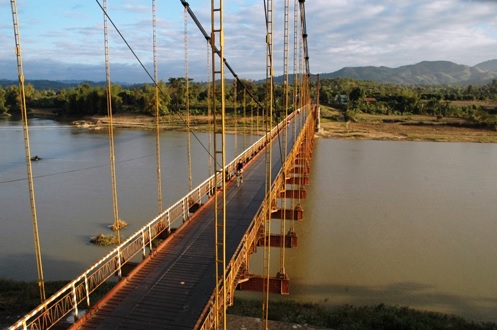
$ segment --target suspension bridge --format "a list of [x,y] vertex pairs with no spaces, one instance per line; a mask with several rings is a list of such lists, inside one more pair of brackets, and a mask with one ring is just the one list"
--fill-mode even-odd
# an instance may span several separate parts
[[[211,48],[211,70],[209,114],[212,118],[212,148],[208,150],[214,169],[213,174],[197,187],[192,187],[189,173],[190,192],[166,210],[162,206],[160,139],[156,138],[159,213],[156,217],[51,297],[45,297],[41,252],[37,235],[38,228],[25,99],[19,19],[15,0],[11,0],[11,5],[15,35],[26,159],[40,291],[41,304],[14,324],[10,329],[48,329],[54,327],[70,327],[74,329],[210,329],[227,328],[226,309],[233,304],[236,290],[261,291],[263,298],[262,315],[267,329],[268,303],[270,293],[289,294],[289,277],[285,269],[285,249],[297,247],[297,236],[292,223],[303,219],[303,211],[299,202],[306,194],[315,133],[319,126],[319,96],[313,100],[311,93],[304,0],[294,0],[294,95],[289,95],[289,28],[290,0],[285,0],[284,53],[285,94],[282,121],[275,121],[274,83],[273,18],[274,5],[271,0],[264,1],[266,28],[266,94],[264,104],[258,103],[265,122],[265,132],[259,140],[227,162],[225,141],[226,119],[225,68],[229,70],[241,88],[246,88],[224,56],[223,1],[213,0],[211,6],[211,34],[207,33],[186,1],[180,0],[185,10],[185,23],[190,16],[204,36]],[[114,221],[119,233],[113,134],[111,91],[108,43],[108,22],[115,26],[107,9],[107,2],[95,0],[103,12],[104,24],[110,166],[113,190]],[[264,253],[263,274],[253,274],[249,272],[250,259],[259,247]],[[94,293],[98,288],[117,277],[118,281],[102,299],[95,299]],[[270,268],[271,249],[280,248],[280,267],[276,273]],[[156,90],[156,105],[159,93],[156,62],[153,79]],[[155,4],[153,0],[154,42],[154,59],[156,59]],[[187,96],[185,127],[191,132]],[[239,162],[245,163],[241,185],[237,166]],[[188,65],[185,64],[186,90],[188,95]],[[156,132],[159,137],[159,111],[157,106],[156,116],[157,120]],[[70,324],[65,323],[68,316],[75,321]]]

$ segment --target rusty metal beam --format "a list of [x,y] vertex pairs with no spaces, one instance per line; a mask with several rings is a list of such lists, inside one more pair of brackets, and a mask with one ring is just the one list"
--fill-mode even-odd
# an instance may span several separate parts
[[310,163],[310,159],[306,157],[302,157],[300,158],[296,158],[294,164],[296,165],[298,165],[303,166],[301,165],[308,166]]
[[303,167],[294,166],[290,171],[291,174],[308,174],[309,172],[309,168],[307,166]]
[[299,208],[294,210],[284,209],[280,209],[275,212],[272,212],[271,216],[274,220],[275,219],[296,220],[301,221],[303,220],[303,208]]
[[306,198],[306,191],[302,186],[300,190],[289,190],[281,191],[279,197],[284,198],[302,199]]
[[292,177],[287,177],[286,180],[286,184],[301,185],[308,185],[309,183],[309,177],[307,176],[294,176]]
[[265,286],[267,285],[266,279],[264,277],[255,275],[250,275],[250,277],[244,281],[240,283],[237,287],[238,290],[260,292],[262,292],[265,287],[268,288],[270,293],[274,293],[284,295],[289,295],[289,277],[283,277],[281,278],[277,277],[273,277],[269,278],[269,286]]
[[283,237],[284,237],[285,248],[296,248],[297,246],[298,241],[297,236],[295,232],[289,232],[289,233],[283,236],[282,235],[278,234],[274,234],[270,235],[270,237],[265,240],[264,241],[264,237],[259,238],[258,243],[257,241],[257,246],[264,246],[265,242],[269,242],[270,247],[281,247],[283,243]]

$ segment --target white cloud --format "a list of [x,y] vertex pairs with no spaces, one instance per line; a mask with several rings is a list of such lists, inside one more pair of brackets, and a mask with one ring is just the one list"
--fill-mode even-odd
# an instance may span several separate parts
[[[310,62],[312,73],[336,71],[345,66],[383,66],[396,67],[426,60],[449,60],[457,63],[472,65],[497,57],[497,23],[494,18],[497,11],[497,1],[483,0],[422,0],[414,1],[380,0],[372,2],[368,0],[314,0],[305,2]],[[25,60],[42,66],[46,59],[68,63],[100,66],[103,62],[103,15],[97,4],[82,0],[75,0],[69,5],[64,0],[51,0],[48,5],[40,6],[39,0],[22,0],[20,12],[22,22],[21,31]],[[225,57],[241,78],[258,79],[265,77],[266,52],[263,2],[255,0],[236,0],[225,4]],[[151,2],[142,0],[126,0],[118,3],[110,1],[109,14],[134,51],[148,68],[152,68],[152,43]],[[158,48],[161,65],[158,70],[165,75],[182,76],[184,69],[183,7],[179,1],[170,1],[166,5],[157,1]],[[189,20],[189,74],[205,81],[207,69],[206,41],[193,22]],[[0,0],[0,42],[13,47],[0,47],[0,61],[15,60],[9,0]],[[139,70],[136,59],[110,25],[111,35],[111,61],[129,69],[128,79],[139,79],[133,75]],[[283,73],[283,1],[274,2],[274,62],[276,75]],[[202,0],[189,0],[189,4],[207,32],[210,33],[210,4]],[[290,1],[289,72],[293,70],[293,35],[294,1]],[[3,69],[6,65],[0,65],[0,78],[16,78]],[[47,72],[50,68],[42,67],[40,72]],[[71,69],[71,74],[76,75],[76,71]]]
[[383,65],[393,67],[414,63],[424,60],[450,60],[463,64],[473,65],[479,62],[497,57],[497,36],[493,18],[497,8],[497,2],[481,2],[477,4],[466,1],[454,0],[442,0],[434,1],[420,0],[415,2],[381,1],[373,4],[367,1],[340,2],[337,7],[325,0],[314,0],[306,18],[313,18],[308,24],[312,63],[314,70],[328,72],[336,70],[343,66]]

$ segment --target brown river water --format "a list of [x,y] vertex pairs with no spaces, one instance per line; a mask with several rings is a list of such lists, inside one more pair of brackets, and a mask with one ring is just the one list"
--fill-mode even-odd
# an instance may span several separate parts
[[[370,305],[382,303],[450,313],[481,321],[497,321],[497,144],[365,141],[316,139],[307,200],[303,201],[304,221],[295,224],[298,237],[298,249],[287,250],[285,267],[290,279],[290,296],[280,298],[333,305],[344,304]],[[107,227],[112,221],[112,199],[107,136],[106,132],[90,131],[47,120],[36,119],[31,122],[31,152],[44,158],[33,165],[45,278],[70,280],[106,254],[107,249],[88,244],[90,236],[110,231]],[[5,120],[0,124],[0,277],[28,280],[37,279],[22,134],[18,122]],[[135,130],[116,130],[117,185],[121,218],[130,224],[129,233],[138,229],[157,215],[154,132]],[[165,204],[170,204],[187,193],[186,132],[165,132],[161,137],[163,161]],[[202,146],[193,138],[193,181],[196,186],[207,177],[206,156]],[[272,253],[272,274],[279,271],[279,252]],[[251,269],[260,270],[262,252],[253,257]],[[241,138],[230,137],[228,149],[233,150],[235,143],[242,147]],[[208,135],[200,133],[196,137],[205,143]],[[239,296],[254,296],[243,292]]]

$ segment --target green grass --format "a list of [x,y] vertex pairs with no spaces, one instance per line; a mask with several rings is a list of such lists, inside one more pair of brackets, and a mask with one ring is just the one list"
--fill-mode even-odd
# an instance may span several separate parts
[[[420,311],[405,307],[389,306],[382,304],[375,306],[355,306],[347,305],[331,308],[316,304],[308,304],[289,301],[270,302],[269,309],[269,319],[289,323],[304,324],[340,330],[370,329],[415,330],[432,329],[497,330],[497,324],[488,322],[473,322],[467,321],[460,317],[438,313]],[[0,328],[13,324],[21,317],[40,304],[38,286],[36,282],[29,282],[0,279]],[[228,313],[238,315],[260,318],[262,314],[261,301],[235,299],[235,304],[228,309]],[[62,281],[45,282],[45,289],[48,297],[63,287],[68,282]],[[96,291],[95,295],[101,296],[112,287],[113,282]],[[91,301],[97,301],[98,297],[94,296]]]
[[[418,311],[407,307],[388,306],[383,304],[375,306],[357,306],[345,305],[333,308],[329,308],[314,304],[305,304],[293,302],[269,302],[269,319],[289,323],[304,324],[340,330],[390,329],[395,330],[452,329],[497,329],[496,323],[469,322],[460,317],[438,313]],[[238,299],[233,306],[228,309],[228,313],[238,315],[260,318],[262,314],[261,301],[243,300]]]
[[[10,325],[25,314],[40,304],[39,291],[37,282],[26,282],[0,279],[0,325]],[[45,290],[47,296],[51,295],[63,287],[68,282],[66,281],[45,282]]]
[[[11,325],[40,304],[39,291],[37,282],[33,281],[28,282],[24,281],[18,281],[3,279],[0,278],[0,329]],[[69,281],[47,281],[45,284],[46,297],[48,298],[66,285]],[[96,301],[112,288],[115,283],[108,282],[104,284],[94,292],[91,296],[92,301]]]

